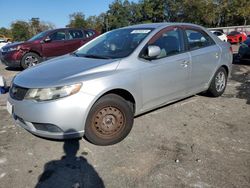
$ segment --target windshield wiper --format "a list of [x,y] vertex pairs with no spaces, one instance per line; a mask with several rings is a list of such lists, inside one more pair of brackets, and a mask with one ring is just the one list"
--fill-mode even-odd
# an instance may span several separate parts
[[102,59],[109,59],[111,58],[107,56],[103,56],[92,54],[83,54],[79,56],[89,58]]
[[79,56],[76,52],[72,52],[71,55],[73,55],[77,57],[79,57]]

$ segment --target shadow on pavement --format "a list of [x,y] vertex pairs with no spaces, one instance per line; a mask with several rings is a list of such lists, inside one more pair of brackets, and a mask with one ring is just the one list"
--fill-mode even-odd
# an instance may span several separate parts
[[24,70],[22,68],[16,67],[17,68],[10,67],[6,67],[5,70],[9,71],[18,72]]
[[34,187],[39,188],[54,188],[58,187],[63,188],[81,188],[85,187],[92,188],[105,188],[103,181],[96,171],[92,165],[88,163],[87,159],[83,157],[77,157],[76,154],[79,149],[80,145],[79,140],[66,140],[63,147],[65,154],[60,160],[51,161],[45,164],[44,168],[44,172],[39,176],[37,185]]
[[237,94],[236,92],[236,97],[242,99],[246,99],[246,103],[250,105],[250,70],[248,69],[247,71],[243,71],[242,68],[245,68],[242,66],[246,65],[250,65],[250,62],[247,63],[249,64],[245,64],[248,62],[240,62],[236,64],[233,67],[231,75],[231,79],[240,83],[240,86],[236,86]]

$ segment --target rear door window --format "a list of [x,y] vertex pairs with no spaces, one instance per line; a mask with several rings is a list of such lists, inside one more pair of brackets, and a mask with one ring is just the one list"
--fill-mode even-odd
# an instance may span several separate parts
[[69,33],[69,38],[70,40],[75,39],[80,39],[84,38],[83,32],[80,30],[70,30],[68,31]]
[[87,30],[85,31],[86,35],[87,39],[88,38],[96,34],[95,33],[95,32],[91,30]]
[[197,30],[187,29],[185,32],[187,37],[188,47],[189,45],[189,50],[194,50],[202,48],[213,45],[215,43],[211,37],[209,35],[202,31]]

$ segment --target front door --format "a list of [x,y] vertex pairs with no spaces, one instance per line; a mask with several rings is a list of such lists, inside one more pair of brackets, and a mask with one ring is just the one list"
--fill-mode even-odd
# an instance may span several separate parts
[[66,43],[67,49],[68,49],[68,53],[72,52],[76,50],[84,44],[88,40],[86,36],[85,35],[82,30],[78,29],[71,29],[69,30],[68,31],[68,39]]
[[188,80],[189,80],[190,62],[190,54],[184,51],[184,45],[182,36],[181,32],[178,28],[174,28],[170,27],[163,30],[156,34],[151,40],[148,45],[152,45],[159,46],[161,50],[161,54],[154,59],[147,62],[147,68],[141,71],[142,86],[143,94],[143,110],[147,110],[151,108],[168,102],[173,100],[178,99],[186,95]]
[[67,49],[66,44],[67,39],[65,30],[58,30],[60,31],[56,31],[50,35],[49,36],[49,41],[43,43],[42,45],[43,57],[50,58],[48,57],[53,57],[63,55],[67,53]]

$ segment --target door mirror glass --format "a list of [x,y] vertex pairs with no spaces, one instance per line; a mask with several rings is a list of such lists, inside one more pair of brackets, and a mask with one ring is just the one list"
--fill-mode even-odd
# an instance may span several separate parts
[[51,38],[49,36],[45,38],[44,41],[46,43],[51,41]]
[[151,45],[147,47],[149,48],[147,49],[148,51],[148,57],[150,58],[154,58],[160,55],[161,51],[161,50],[159,46]]

